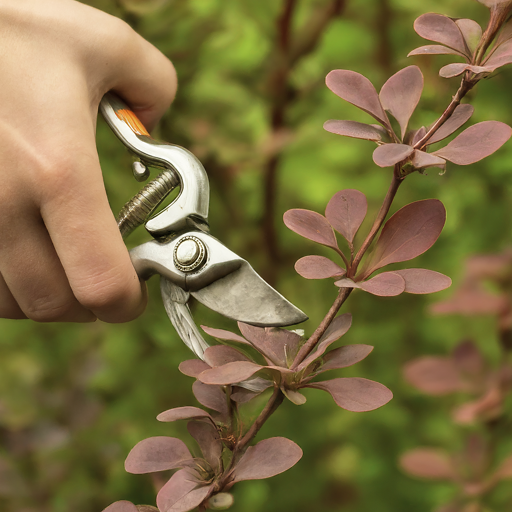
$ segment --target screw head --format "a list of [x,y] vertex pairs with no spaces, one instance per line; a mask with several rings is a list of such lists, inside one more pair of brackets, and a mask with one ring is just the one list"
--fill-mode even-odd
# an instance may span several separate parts
[[174,265],[180,270],[184,272],[190,272],[198,269],[206,262],[206,248],[203,242],[198,237],[188,235],[182,238],[176,245],[174,251]]

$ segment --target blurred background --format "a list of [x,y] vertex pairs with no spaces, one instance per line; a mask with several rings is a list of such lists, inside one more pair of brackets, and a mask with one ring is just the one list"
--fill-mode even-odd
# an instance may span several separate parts
[[[351,69],[366,75],[379,89],[391,74],[408,65],[418,64],[426,77],[423,98],[410,126],[429,125],[446,108],[460,81],[439,79],[438,68],[453,60],[443,57],[405,57],[413,48],[427,43],[413,32],[413,20],[425,11],[472,18],[485,26],[489,10],[474,0],[257,0],[90,0],[83,2],[120,17],[167,55],[177,68],[180,86],[176,100],[154,136],[185,147],[198,155],[209,175],[211,188],[210,231],[236,252],[250,261],[257,271],[311,318],[303,327],[310,335],[334,300],[337,290],[330,281],[307,281],[295,273],[293,264],[301,255],[329,253],[285,229],[281,215],[290,208],[307,208],[323,213],[330,197],[338,190],[355,187],[368,195],[369,215],[360,233],[365,234],[388,188],[391,170],[378,168],[372,161],[373,143],[342,138],[321,129],[326,119],[349,119],[372,122],[365,114],[339,99],[325,87],[324,76],[332,69]],[[150,299],[146,312],[131,324],[42,325],[27,321],[0,321],[0,508],[1,512],[98,512],[117,499],[154,504],[155,494],[151,477],[126,474],[122,465],[128,452],[141,439],[156,435],[180,436],[187,440],[185,424],[160,424],[155,418],[163,409],[197,404],[191,392],[192,379],[179,373],[176,366],[191,355],[176,335],[163,309],[157,279],[149,281]],[[353,313],[353,327],[339,343],[363,343],[375,346],[373,353],[364,361],[335,375],[364,377],[381,382],[394,392],[394,400],[372,413],[351,413],[338,408],[327,394],[306,390],[308,402],[300,407],[285,403],[262,430],[259,437],[288,436],[304,449],[304,458],[291,471],[265,481],[245,482],[234,487],[234,511],[397,512],[428,512],[449,501],[457,492],[453,484],[416,481],[402,472],[397,461],[402,453],[417,446],[460,447],[469,428],[453,425],[449,413],[458,397],[427,398],[405,382],[402,371],[404,363],[423,354],[447,355],[462,339],[472,337],[491,364],[499,362],[499,350],[494,317],[432,316],[430,306],[453,293],[453,289],[433,295],[380,298],[355,291],[342,311]],[[510,245],[512,174],[512,146],[510,142],[491,157],[467,168],[450,164],[442,177],[436,169],[410,176],[400,190],[392,211],[412,201],[433,197],[441,199],[449,212],[446,226],[436,245],[412,264],[450,275],[456,288],[462,277],[464,259],[476,253],[496,253]],[[130,175],[131,158],[102,121],[98,125],[98,147],[112,209],[115,213],[140,187]],[[492,119],[512,124],[511,69],[506,68],[496,76],[481,83],[469,98],[476,108],[472,123]],[[197,323],[235,331],[235,323],[194,304]],[[510,483],[501,485],[488,510],[512,510]],[[141,228],[127,241],[131,247],[150,238]]]

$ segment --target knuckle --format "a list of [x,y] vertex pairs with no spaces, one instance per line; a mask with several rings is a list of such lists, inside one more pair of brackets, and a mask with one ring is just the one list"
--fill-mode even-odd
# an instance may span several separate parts
[[56,322],[68,317],[73,307],[73,302],[69,300],[61,300],[63,299],[47,295],[36,298],[28,305],[23,308],[26,317],[37,322]]

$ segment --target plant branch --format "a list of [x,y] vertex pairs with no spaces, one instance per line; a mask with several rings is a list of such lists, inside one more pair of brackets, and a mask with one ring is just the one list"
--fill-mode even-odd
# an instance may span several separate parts
[[327,314],[313,334],[301,348],[296,356],[290,369],[292,370],[296,370],[299,364],[303,361],[316,345],[321,337],[334,319],[339,310],[352,291],[352,288],[342,288],[333,304]]

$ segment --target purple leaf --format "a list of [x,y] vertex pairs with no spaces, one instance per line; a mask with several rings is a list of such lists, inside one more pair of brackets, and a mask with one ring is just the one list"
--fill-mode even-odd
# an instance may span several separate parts
[[493,70],[491,68],[479,66],[474,66],[469,64],[459,63],[453,63],[445,66],[440,69],[439,75],[444,78],[452,78],[461,75],[464,71],[469,70],[476,74],[485,73],[489,73]]
[[136,506],[132,503],[127,501],[117,501],[106,508],[101,512],[138,512],[138,510]]
[[339,369],[351,366],[359,362],[367,357],[373,349],[374,347],[362,344],[356,344],[352,345],[348,345],[340,347],[329,352],[323,357],[323,364],[320,370],[321,372],[334,369]]
[[409,269],[394,271],[398,274],[405,280],[405,292],[415,294],[423,294],[434,293],[445,289],[451,286],[452,281],[449,277],[437,272],[425,269],[413,268]]
[[[261,394],[261,392],[252,391],[244,388],[233,386],[234,391],[231,395],[232,400],[238,403],[246,403],[253,399]],[[269,387],[274,383],[269,382]]]
[[239,342],[245,344],[249,342],[242,337],[236,334],[229,331],[209,327],[205,326],[201,326],[204,332],[217,339],[231,341]]
[[492,71],[504,65],[510,64],[512,60],[512,40],[509,40],[497,48],[484,62],[485,67]]
[[384,109],[391,113],[398,122],[401,128],[401,138],[403,139],[405,135],[409,121],[420,99],[423,88],[423,76],[420,70],[417,66],[410,66],[401,70],[388,79],[381,89],[380,96],[381,103]]
[[443,159],[434,155],[419,150],[415,150],[412,158],[410,162],[413,167],[417,169],[424,169],[430,167],[439,167],[444,169],[446,165],[446,161]]
[[428,45],[422,46],[417,48],[413,50],[407,55],[408,57],[418,55],[432,55],[447,54],[460,56],[466,58],[464,54],[458,51],[448,47],[440,45]]
[[285,471],[294,466],[301,458],[303,453],[301,449],[297,444],[290,440],[282,437],[275,437],[258,442],[255,446],[249,447],[235,467],[234,472],[234,482],[269,478]]
[[474,111],[474,107],[469,104],[460,104],[455,109],[453,113],[450,117],[433,135],[427,142],[428,145],[441,141],[452,134],[467,122],[471,117]]
[[198,375],[211,367],[203,361],[198,359],[194,359],[192,360],[187,360],[180,363],[179,367],[179,371],[184,374],[191,377],[197,378]]
[[262,328],[253,326],[239,322],[238,325],[240,330],[246,339],[248,339],[257,350],[264,355],[274,364],[285,367],[287,366],[287,359],[294,356],[300,346],[302,338],[295,332],[284,329],[276,328]]
[[445,147],[433,153],[434,154],[459,165],[466,165],[474,163],[490,155],[496,151],[509,139],[512,134],[512,129],[504,123],[496,121],[485,121],[470,127],[464,131],[453,140]]
[[255,363],[242,361],[231,363],[205,371],[199,377],[199,379],[202,383],[215,386],[233,384],[241,382],[249,378],[258,372],[263,370],[264,367]]
[[335,230],[344,236],[346,240],[352,243],[357,232],[367,213],[367,199],[363,193],[354,189],[347,189],[338,192],[332,197],[327,206],[325,214],[328,221]]
[[414,30],[422,37],[449,47],[465,55],[470,59],[471,57],[468,52],[464,39],[460,30],[456,23],[451,19],[442,15],[432,13],[428,13],[422,15],[414,21]]
[[300,371],[304,369],[321,356],[323,355],[329,346],[340,338],[350,329],[352,322],[352,316],[350,313],[346,313],[339,316],[334,319],[321,337],[315,351],[310,354],[298,367],[297,370]]
[[410,260],[422,254],[432,246],[440,235],[446,219],[446,212],[442,203],[436,199],[428,199],[408,204],[395,213],[386,223],[381,233],[370,261],[364,275],[366,277],[378,269],[389,264]]
[[485,360],[480,352],[473,342],[468,340],[463,342],[456,347],[453,353],[453,360],[455,365],[463,374],[467,374],[473,381],[482,376],[485,369]]
[[421,391],[430,395],[439,396],[449,394],[454,392],[467,390],[467,385],[461,378],[460,374],[454,363],[451,359],[443,357],[424,356],[407,363],[404,368],[404,375],[406,380],[412,385]]
[[344,275],[346,271],[341,267],[328,258],[321,256],[312,255],[310,256],[306,256],[298,260],[295,265],[295,269],[298,274],[307,279],[322,279]]
[[323,127],[326,131],[344,136],[366,140],[377,141],[387,140],[389,137],[386,131],[381,126],[375,125],[370,125],[354,121],[344,120],[329,120],[324,123]]
[[427,479],[444,480],[457,480],[457,474],[449,457],[444,451],[436,449],[424,448],[417,448],[406,453],[400,458],[400,463],[404,471],[414,476]]
[[341,288],[350,288],[357,289],[361,288],[361,287],[360,283],[356,283],[356,282],[349,278],[343,278],[333,283],[337,286]]
[[161,413],[157,416],[157,420],[163,422],[172,422],[185,419],[211,419],[210,414],[200,408],[189,406],[184,407],[174,408]]
[[210,367],[214,367],[221,366],[230,362],[241,361],[250,361],[247,357],[239,351],[232,347],[221,345],[215,345],[207,348],[204,353],[204,357],[205,361]]
[[510,18],[503,26],[500,32],[495,44],[495,48],[499,46],[512,38],[512,21]]
[[192,460],[192,456],[184,443],[180,439],[160,436],[161,437],[152,437],[139,442],[130,452],[125,462],[125,470],[130,473],[137,474],[141,474],[155,472],[182,467]]
[[222,453],[222,444],[219,435],[215,426],[210,423],[191,421],[187,424],[187,428],[190,434],[197,442],[200,448],[204,458],[215,472],[220,471],[220,460]]
[[385,112],[380,102],[379,97],[373,85],[367,78],[360,74],[349,70],[333,70],[326,77],[326,86],[339,97],[361,109],[369,114],[386,127],[390,127],[389,121]]
[[355,412],[364,412],[376,409],[384,405],[390,401],[393,396],[391,391],[385,386],[377,382],[362,378],[338,378],[331,380],[307,384],[306,387],[324,390],[330,393],[337,405],[347,410]]
[[333,230],[325,217],[313,211],[301,209],[294,209],[285,212],[283,219],[285,224],[289,229],[306,238],[320,244],[336,249],[338,248],[336,238]]
[[[192,385],[192,390],[197,400],[204,406],[220,413],[223,419],[227,418],[229,416],[229,412],[225,393],[219,386],[210,386],[201,382],[199,379]],[[205,373],[204,371],[198,378]]]
[[360,288],[374,295],[381,296],[386,296],[390,297],[399,295],[405,291],[405,281],[399,274],[392,272],[384,272],[367,281],[360,283]]
[[384,144],[377,147],[373,153],[373,160],[378,166],[383,167],[394,166],[395,164],[405,160],[414,152],[414,148],[408,145],[391,143],[389,144]]
[[285,388],[282,388],[282,391],[284,394],[293,404],[298,405],[303,405],[307,400],[305,396],[301,393],[298,391]]
[[209,493],[214,485],[199,487],[200,483],[190,471],[186,469],[182,469],[174,474],[166,484],[162,487],[157,496],[157,503],[158,509],[162,512],[187,512],[199,506]]
[[475,21],[470,19],[456,19],[455,22],[459,28],[468,47],[470,52],[474,52],[478,46],[479,43],[482,36],[482,29],[480,25]]

